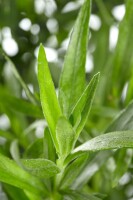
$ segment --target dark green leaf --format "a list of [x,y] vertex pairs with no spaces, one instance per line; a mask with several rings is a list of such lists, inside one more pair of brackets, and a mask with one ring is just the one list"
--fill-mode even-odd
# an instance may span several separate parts
[[132,121],[133,117],[133,102],[131,102],[125,109],[120,112],[120,113],[113,121],[106,130],[106,132],[118,131],[123,130],[132,130],[133,128],[133,119]]
[[125,172],[126,174],[126,172],[128,168],[130,163],[131,163],[132,159],[132,149],[130,152],[128,149],[128,151],[124,149],[121,149],[119,153],[118,151],[118,157],[116,161],[116,167],[114,172],[113,173],[112,182],[112,186],[115,187],[116,187],[120,179],[123,175]]
[[5,58],[9,63],[12,71],[14,75],[19,82],[23,88],[28,98],[33,104],[37,104],[37,102],[34,96],[31,92],[30,90],[21,77],[18,72],[14,64],[10,59],[10,58],[3,53],[3,54]]
[[65,169],[64,174],[61,181],[60,185],[61,189],[67,188],[70,187],[75,180],[75,179],[80,173],[83,168],[88,157],[88,155],[85,155],[81,156],[75,160]]
[[72,110],[75,104],[78,100],[81,95],[83,90],[85,86],[85,67],[86,55],[88,36],[88,26],[90,14],[90,0],[86,0],[79,14],[75,25],[73,31],[70,42],[65,59],[64,64],[63,70],[60,78],[59,97],[59,101],[63,112],[66,117],[69,117]]
[[24,158],[40,158],[44,156],[43,153],[43,139],[41,138],[37,139],[36,141],[29,145],[24,154]]
[[66,192],[65,199],[66,200],[102,200],[100,198],[96,197],[95,196],[91,194],[87,194],[82,192],[76,191],[78,190],[72,191],[74,190],[67,190],[69,191],[64,191],[65,194]]
[[43,142],[43,146],[44,156],[45,158],[50,160],[54,162],[56,161],[56,155],[55,148],[53,144],[49,129],[48,128],[47,126],[45,129]]
[[22,113],[28,116],[34,117],[37,118],[42,118],[43,116],[41,109],[37,106],[25,100],[20,99],[10,95],[1,87],[0,88],[0,101],[2,105],[6,105],[7,106],[14,111]]
[[79,175],[75,180],[73,184],[73,189],[82,188],[83,186],[84,185],[89,181],[96,172],[100,170],[101,166],[105,163],[112,154],[112,152],[108,151],[103,151],[105,152],[100,152],[98,153],[90,160],[89,161],[83,169],[82,171]]
[[18,200],[16,199],[23,200],[29,200],[29,199],[26,195],[24,191],[16,187],[10,186],[12,185],[4,184],[4,189],[10,198],[11,198],[15,200],[15,199]]

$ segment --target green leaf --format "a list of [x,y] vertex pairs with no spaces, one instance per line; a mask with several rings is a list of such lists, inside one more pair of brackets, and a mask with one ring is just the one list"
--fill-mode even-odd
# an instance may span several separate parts
[[15,186],[22,189],[27,190],[36,194],[38,194],[38,195],[43,193],[47,194],[46,190],[44,186],[40,180],[39,180],[35,177],[31,175],[22,169],[12,160],[1,154],[0,155],[0,181],[1,181],[8,184]]
[[43,153],[43,140],[44,139],[40,138],[38,139],[34,142],[28,146],[28,147],[25,151],[23,157],[26,158],[40,158],[44,156]]
[[94,156],[91,160],[89,160],[82,171],[79,175],[75,180],[73,184],[73,189],[82,188],[93,176],[96,172],[100,170],[101,166],[105,164],[110,156],[113,154],[111,151],[106,151],[102,152],[99,152],[95,155]]
[[58,120],[61,115],[61,112],[56,95],[54,86],[49,69],[44,49],[42,45],[40,45],[38,59],[38,78],[40,90],[40,96],[43,112],[49,126],[50,132],[57,151],[58,151],[58,144],[56,138],[55,132],[56,124]]
[[115,149],[124,148],[133,148],[133,131],[115,131],[117,132],[113,132],[101,135],[94,138],[86,142],[75,149],[72,153],[80,152],[94,151],[92,152],[103,150]]
[[54,162],[56,161],[56,155],[55,148],[53,144],[52,140],[48,127],[46,127],[44,133],[43,146],[44,156],[45,158],[50,160]]
[[22,166],[20,160],[20,156],[18,144],[18,140],[15,140],[11,142],[10,148],[10,152],[12,157],[20,167]]
[[4,130],[0,130],[0,136],[1,136],[10,141],[12,141],[14,138],[13,134],[10,132]]
[[133,2],[132,0],[128,0],[127,2],[126,0],[126,10],[125,15],[119,26],[119,33],[117,45],[115,50],[114,55],[112,66],[113,71],[112,78],[112,84],[114,87],[114,93],[116,93],[116,87],[118,91],[120,87],[120,90],[118,94],[119,95],[121,95],[121,92],[123,87],[125,83],[129,78],[131,74],[132,66],[130,63],[132,59],[133,54],[132,51],[133,47],[133,43],[131,42],[133,39],[133,33],[132,35],[133,29],[133,19],[132,15],[133,11]]
[[21,159],[21,161],[25,169],[32,174],[40,178],[47,178],[51,177],[60,172],[59,168],[51,161],[46,159],[42,159],[40,158],[38,159]]
[[65,158],[71,151],[73,149],[74,141],[75,132],[74,132],[72,127],[70,123],[67,121],[65,117],[60,117],[57,123],[56,130],[56,135],[59,146],[59,152],[60,156],[64,158],[65,160]]
[[[131,102],[125,109],[120,112],[120,113],[113,121],[109,126],[106,131],[107,132],[111,131],[115,131],[128,130],[128,129],[132,130],[133,128],[133,124],[132,120],[133,116],[133,102]],[[125,149],[122,149],[118,152],[116,152],[117,156],[116,163],[116,168],[114,172],[113,171],[112,185],[113,187],[117,186],[118,183],[120,178],[122,177],[127,170],[130,164],[132,156],[132,154],[129,154],[129,150]]]
[[113,121],[106,130],[106,132],[118,131],[123,130],[132,130],[133,128],[133,120],[132,122],[133,114],[133,100],[125,109],[120,112],[120,113]]
[[67,167],[66,168],[64,172],[64,174],[60,183],[61,190],[62,189],[70,187],[75,180],[76,178],[80,173],[83,168],[88,157],[88,155],[85,155],[81,156],[75,160]]
[[90,0],[86,0],[79,14],[76,22],[74,27],[70,42],[65,59],[64,64],[64,65],[60,79],[59,94],[59,100],[63,113],[68,118],[70,114],[76,102],[77,102],[83,91],[85,86],[85,68],[86,54],[88,39],[88,26],[90,14],[90,5],[91,1]]
[[116,167],[114,173],[113,171],[112,183],[112,187],[116,187],[120,179],[128,169],[129,166],[132,160],[132,154],[133,156],[132,150],[129,149],[128,151],[124,149],[121,149],[119,153],[118,151],[118,157],[116,161]]
[[91,194],[87,194],[82,192],[80,192],[76,190],[75,191],[71,190],[66,190],[68,191],[64,191],[64,194],[67,194],[65,196],[65,200],[102,200],[100,198],[96,197],[95,196]]
[[28,116],[34,117],[37,118],[42,118],[43,116],[42,112],[39,106],[33,104],[29,102],[15,97],[8,94],[5,90],[5,88],[1,87],[0,88],[0,100],[1,104],[7,106],[14,111],[19,112]]
[[26,195],[24,191],[16,187],[10,186],[12,185],[4,184],[3,183],[4,187],[3,185],[4,189],[10,198],[16,200],[14,199],[25,200],[29,200],[29,199]]
[[15,77],[19,82],[23,88],[28,98],[33,104],[37,104],[37,102],[34,96],[31,92],[30,90],[21,77],[18,72],[14,64],[7,55],[6,56],[4,52],[2,52],[3,55],[7,61],[8,62],[9,62],[11,69]]
[[71,118],[73,118],[74,122],[74,128],[76,132],[76,137],[77,139],[84,126],[88,118],[89,112],[91,108],[94,96],[98,81],[99,81],[99,75],[101,74],[97,73],[92,79],[82,94],[82,95],[75,106],[72,112],[72,114]]
[[133,58],[132,56],[131,62],[130,66],[131,64],[131,74],[128,85],[126,96],[125,103],[128,104],[133,98],[133,92],[132,94],[133,88]]

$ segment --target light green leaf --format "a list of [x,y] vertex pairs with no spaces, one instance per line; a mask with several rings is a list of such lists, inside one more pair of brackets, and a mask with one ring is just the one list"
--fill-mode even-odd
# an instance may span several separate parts
[[74,140],[75,132],[74,132],[72,127],[70,123],[67,121],[65,117],[60,117],[57,123],[56,130],[56,135],[59,146],[59,152],[60,156],[64,158],[64,160],[66,156],[70,153],[72,149],[74,144]]
[[77,102],[83,91],[85,86],[85,68],[86,54],[88,39],[88,26],[90,14],[90,7],[91,1],[89,0],[85,0],[85,2],[81,9],[74,27],[70,42],[65,59],[64,64],[64,65],[60,79],[59,94],[59,100],[63,113],[68,118],[70,114],[76,102]]
[[84,91],[82,95],[75,106],[72,112],[72,114],[71,118],[73,118],[74,122],[74,128],[76,132],[76,136],[78,139],[78,137],[84,126],[87,120],[89,113],[89,112],[91,108],[94,96],[98,81],[99,81],[99,75],[101,74],[97,73],[92,79]]
[[18,140],[15,140],[11,142],[10,148],[10,152],[12,157],[20,167],[22,166],[20,160],[20,156],[18,144]]
[[61,115],[61,112],[56,95],[54,86],[49,69],[44,49],[42,45],[40,45],[38,59],[38,79],[40,90],[40,96],[43,112],[46,119],[48,123],[52,138],[55,145],[57,152],[58,150],[58,144],[56,138],[55,132],[56,124],[58,120]]
[[40,158],[38,159],[21,159],[22,164],[27,171],[32,174],[40,178],[47,178],[51,177],[60,172],[59,168],[51,161],[46,159],[42,159]]
[[124,148],[133,148],[133,131],[115,131],[117,132],[113,132],[101,135],[94,138],[86,142],[75,149],[72,153],[80,152],[94,151],[92,152],[103,150],[115,149]]
[[41,181],[35,177],[31,175],[22,169],[12,160],[1,154],[0,155],[0,181],[1,181],[8,184],[15,186],[22,189],[27,190],[36,194],[47,193],[45,188]]

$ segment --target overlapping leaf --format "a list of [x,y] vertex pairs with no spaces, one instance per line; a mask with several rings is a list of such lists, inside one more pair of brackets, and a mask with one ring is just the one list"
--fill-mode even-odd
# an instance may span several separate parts
[[33,192],[38,195],[44,192],[45,193],[47,193],[45,188],[41,181],[35,177],[31,175],[27,172],[22,169],[12,160],[1,154],[0,155],[0,181],[4,182],[22,189],[25,190],[27,190]]
[[38,59],[38,79],[40,90],[40,95],[41,103],[44,115],[48,123],[52,138],[56,147],[56,151],[58,148],[58,144],[56,138],[55,132],[56,124],[61,114],[60,106],[59,106],[55,91],[54,85],[52,80],[48,65],[44,49],[42,45],[40,45]]
[[59,101],[63,112],[66,117],[69,117],[70,114],[76,102],[77,102],[83,91],[85,86],[85,67],[86,55],[88,36],[88,26],[90,14],[90,5],[91,1],[90,0],[86,0],[79,14],[75,25],[73,31],[70,42],[65,59],[64,64],[64,65],[60,79],[59,94]]
[[115,131],[117,132],[113,132],[101,135],[94,138],[88,141],[76,148],[73,152],[73,153],[80,152],[80,151],[83,152],[91,151],[93,152],[103,150],[115,149],[124,148],[133,148],[133,131]]
[[71,125],[66,119],[65,117],[60,117],[57,123],[56,130],[56,135],[59,146],[59,152],[60,156],[64,158],[64,160],[66,156],[70,153],[72,149],[74,144],[75,134],[75,133]]
[[32,174],[40,178],[48,178],[55,175],[56,174],[60,172],[59,168],[51,161],[46,159],[41,159],[42,158],[38,159],[21,159],[22,164],[27,171]]

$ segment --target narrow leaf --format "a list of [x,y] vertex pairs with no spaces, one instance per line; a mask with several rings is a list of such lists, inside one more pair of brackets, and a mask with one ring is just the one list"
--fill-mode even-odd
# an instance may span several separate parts
[[118,132],[113,132],[101,135],[94,138],[81,145],[74,150],[73,153],[74,153],[82,151],[80,152],[94,151],[92,152],[103,150],[115,149],[124,148],[133,148],[133,131],[116,131]]
[[79,175],[75,180],[73,184],[72,190],[73,188],[74,190],[78,188],[78,189],[83,187],[83,185],[87,184],[87,183],[97,171],[99,171],[102,165],[106,162],[107,162],[108,158],[112,155],[112,152],[110,151],[106,151],[102,152],[99,152],[90,160],[89,161],[85,166],[81,173]]
[[75,191],[71,190],[68,190],[63,192],[67,195],[64,196],[66,196],[65,200],[67,200],[67,198],[68,196],[69,198],[68,199],[75,200],[102,200],[100,198],[96,197],[95,196],[91,194],[87,194],[82,192],[80,192],[76,190]]
[[92,79],[84,91],[82,95],[78,101],[72,112],[72,116],[75,123],[74,122],[76,131],[76,137],[78,137],[84,126],[87,120],[89,113],[89,112],[91,108],[94,96],[96,90],[97,84],[99,80],[99,75],[101,74],[97,73]]
[[67,188],[70,187],[75,180],[76,178],[80,173],[83,168],[88,157],[88,155],[85,155],[81,156],[75,160],[65,169],[64,174],[61,181],[60,185],[61,189]]
[[44,157],[43,152],[43,140],[44,139],[40,138],[38,139],[28,146],[28,147],[25,151],[23,155],[23,158],[30,158],[28,159],[33,158],[40,158]]
[[31,92],[30,90],[21,77],[18,72],[14,64],[7,55],[6,56],[4,52],[2,52],[3,55],[7,61],[8,62],[9,62],[11,69],[15,77],[19,82],[20,84],[23,88],[28,98],[33,104],[37,104],[37,102],[34,96]]
[[46,119],[48,123],[50,130],[52,138],[56,147],[56,151],[58,148],[58,144],[56,140],[55,132],[56,124],[61,114],[61,112],[56,95],[54,86],[49,69],[44,49],[42,45],[40,45],[38,59],[38,78],[40,90],[40,96],[43,112]]
[[56,130],[56,135],[59,146],[59,150],[60,156],[61,156],[65,159],[66,156],[70,153],[72,149],[74,144],[74,140],[75,132],[74,132],[72,127],[70,123],[67,121],[65,117],[60,117],[57,123]]
[[125,130],[132,130],[133,128],[133,120],[132,122],[133,114],[133,101],[131,102],[130,102],[128,106],[123,110],[120,113],[113,121],[106,130],[106,132],[118,131]]
[[88,36],[88,26],[90,14],[90,0],[86,0],[79,14],[76,22],[74,27],[70,42],[64,63],[64,65],[60,79],[59,96],[59,101],[63,112],[66,117],[70,117],[69,116],[75,104],[81,95],[83,90],[85,86],[85,67],[86,55]]
[[116,161],[116,167],[114,173],[113,171],[112,183],[112,187],[116,187],[120,179],[128,169],[129,166],[132,160],[132,151],[131,149],[125,150],[126,149],[121,149],[120,152],[116,152],[118,153],[118,157]]
[[45,194],[46,192],[44,185],[35,177],[34,177],[22,169],[12,160],[1,154],[0,155],[0,181],[1,181],[8,184],[15,186],[19,188],[33,192],[36,194],[42,193],[43,190]]
[[21,161],[25,169],[32,174],[40,178],[47,178],[51,177],[60,172],[59,168],[55,165],[56,164],[52,162],[52,161],[44,159],[21,159]]
[[56,155],[55,148],[53,144],[52,140],[48,127],[45,128],[43,143],[43,148],[44,156],[45,158],[50,160],[54,162],[56,162]]
[[10,148],[10,152],[12,157],[21,168],[20,156],[18,144],[18,140],[15,140],[11,142]]
[[8,94],[5,90],[5,88],[1,87],[0,88],[0,100],[1,104],[7,106],[11,109],[17,112],[19,112],[28,116],[34,117],[37,118],[42,118],[43,115],[41,110],[39,106],[33,104],[25,100],[17,98],[13,96]]
[[3,184],[4,189],[10,198],[16,200],[14,199],[25,200],[29,200],[29,199],[26,195],[24,191],[18,188],[7,184]]

